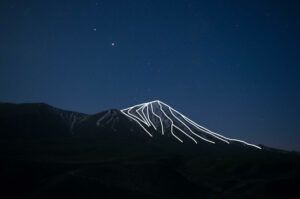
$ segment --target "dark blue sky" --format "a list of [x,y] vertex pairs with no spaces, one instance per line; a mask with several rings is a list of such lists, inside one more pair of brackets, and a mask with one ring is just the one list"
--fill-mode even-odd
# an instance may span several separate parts
[[299,1],[278,1],[274,0],[238,1],[162,0],[129,0],[77,1],[73,0],[41,1],[24,1],[0,0],[0,101],[11,102],[45,102],[58,107],[88,113],[93,113],[110,108],[122,108],[147,101],[158,99],[172,106],[200,124],[228,136],[280,148],[300,150],[300,5]]

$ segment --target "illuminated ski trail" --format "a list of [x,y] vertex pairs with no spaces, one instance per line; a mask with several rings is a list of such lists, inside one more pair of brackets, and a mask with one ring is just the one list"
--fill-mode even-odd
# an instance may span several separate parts
[[164,132],[162,120],[159,116],[155,114],[153,110],[153,106],[151,102],[151,110],[153,114],[154,115],[159,118],[161,126],[162,131],[162,135],[164,135]]
[[[262,148],[256,145],[251,144],[242,140],[229,138],[214,132],[196,123],[186,116],[177,111],[168,105],[158,100],[149,102],[140,104],[127,108],[121,110],[122,113],[128,117],[134,120],[149,136],[154,137],[150,132],[150,128],[153,128],[155,131],[159,131],[157,127],[158,127],[153,120],[154,117],[158,118],[159,120],[162,135],[164,135],[166,129],[163,122],[162,116],[171,123],[170,126],[170,132],[173,137],[180,142],[183,143],[183,140],[179,136],[174,133],[174,128],[176,129],[196,144],[199,142],[194,138],[199,138],[202,140],[215,145],[215,142],[204,137],[198,134],[192,130],[190,126],[191,126],[210,136],[228,144],[235,142],[239,142],[245,145],[257,148],[258,150]],[[174,121],[178,122],[189,131],[186,131],[178,126]],[[155,113],[153,106],[156,106],[160,114]],[[166,108],[171,115],[169,115],[165,112]]]
[[167,115],[163,110],[161,104],[158,103],[160,107],[160,109],[165,116],[166,116],[169,121],[171,121],[171,133],[175,138],[181,142],[183,142],[183,140],[182,140],[174,134],[173,130],[174,124],[171,118],[170,119]]
[[124,110],[121,110],[122,114],[123,112],[124,114],[138,123],[149,136],[152,137],[152,135],[140,122],[136,119],[134,118],[138,118],[137,117],[131,114],[130,111],[133,107],[131,107],[127,112],[127,114],[122,111]]

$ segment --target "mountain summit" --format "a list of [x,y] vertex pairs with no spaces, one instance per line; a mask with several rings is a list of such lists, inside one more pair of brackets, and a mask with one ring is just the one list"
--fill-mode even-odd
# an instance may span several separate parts
[[185,137],[192,141],[196,144],[200,141],[209,143],[214,144],[221,142],[229,144],[234,143],[241,143],[248,146],[257,148],[258,149],[262,149],[259,146],[246,142],[242,140],[229,138],[214,132],[198,124],[170,106],[163,102],[158,100],[154,101],[148,102],[140,104],[121,110],[122,113],[134,121],[151,137],[153,137],[153,133],[169,134],[173,137],[180,142],[184,142],[183,141],[182,137]]

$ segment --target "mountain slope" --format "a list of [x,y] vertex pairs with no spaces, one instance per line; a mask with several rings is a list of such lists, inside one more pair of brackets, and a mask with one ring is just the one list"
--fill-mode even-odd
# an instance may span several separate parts
[[193,141],[196,145],[200,141],[214,144],[222,142],[227,144],[236,143],[242,144],[246,146],[261,149],[261,147],[241,140],[229,138],[214,132],[198,124],[165,103],[158,100],[153,101],[137,105],[121,110],[123,114],[133,120],[151,137],[153,137],[153,132],[158,132],[163,135],[167,133],[172,135],[174,138],[183,143],[183,138],[181,137],[189,138],[189,141]]
[[68,111],[61,110],[48,105],[43,103],[14,104],[10,103],[0,103],[0,138],[17,138],[15,137],[24,138],[51,137],[62,136],[69,136],[72,132],[76,123],[77,123],[86,116],[85,114]]

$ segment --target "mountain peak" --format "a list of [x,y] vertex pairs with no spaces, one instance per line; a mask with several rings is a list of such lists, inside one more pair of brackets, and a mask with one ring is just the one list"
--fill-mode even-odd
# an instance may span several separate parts
[[151,137],[152,137],[158,133],[162,135],[170,135],[183,144],[185,138],[186,139],[193,142],[197,145],[200,141],[209,143],[214,144],[222,142],[227,144],[238,143],[254,148],[261,149],[261,147],[247,142],[242,140],[229,138],[217,133],[210,130],[198,124],[189,118],[173,108],[167,104],[159,100],[154,100],[152,101],[143,103],[132,106],[121,110],[122,113],[135,122]]

